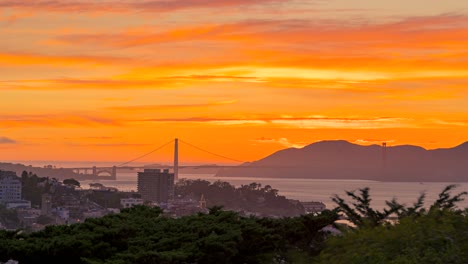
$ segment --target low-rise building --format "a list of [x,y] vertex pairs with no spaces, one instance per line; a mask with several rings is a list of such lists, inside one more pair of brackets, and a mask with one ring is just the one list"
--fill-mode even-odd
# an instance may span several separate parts
[[119,200],[122,207],[123,208],[128,208],[132,207],[136,205],[143,205],[144,202],[143,199],[137,198],[123,198]]
[[31,208],[31,202],[26,200],[19,200],[17,201],[11,201],[5,202],[6,208],[9,209],[16,209],[20,208],[27,209]]
[[69,219],[69,215],[70,213],[68,209],[63,207],[58,207],[53,210],[54,212],[57,216],[58,217],[64,220],[68,220]]

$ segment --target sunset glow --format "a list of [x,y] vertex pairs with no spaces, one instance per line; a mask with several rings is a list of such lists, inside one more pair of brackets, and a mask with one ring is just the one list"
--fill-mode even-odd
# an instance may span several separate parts
[[[320,140],[341,139],[360,144],[418,145],[429,149],[451,147],[468,141],[468,1],[452,0],[407,1],[337,0],[324,1],[266,0],[161,0],[151,1],[77,0],[49,1],[0,0],[0,159],[5,160],[44,160],[127,161],[176,137],[229,157],[245,161],[257,160],[286,147],[301,147]],[[181,162],[230,162],[217,157],[181,146]],[[170,161],[172,148],[144,158],[149,162]]]

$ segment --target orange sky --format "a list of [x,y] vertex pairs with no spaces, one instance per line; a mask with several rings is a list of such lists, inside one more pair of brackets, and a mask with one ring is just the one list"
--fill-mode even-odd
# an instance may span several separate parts
[[[389,145],[412,144],[429,148],[452,147],[468,140],[468,2],[457,0],[374,1],[370,0],[289,1],[283,0],[155,0],[151,1],[81,0],[47,1],[0,0],[0,160],[48,160],[127,161],[176,137],[226,156],[245,161],[256,160],[284,147],[300,147],[320,140],[343,139],[360,144],[379,144],[385,140]],[[182,162],[226,162],[221,159],[181,146]],[[149,162],[169,161],[172,153],[170,148],[144,159]]]

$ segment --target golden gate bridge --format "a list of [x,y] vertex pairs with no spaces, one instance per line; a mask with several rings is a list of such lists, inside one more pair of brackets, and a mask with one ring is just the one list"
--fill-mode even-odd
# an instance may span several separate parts
[[[112,166],[104,166],[82,167],[67,168],[78,174],[85,176],[92,176],[98,179],[107,180],[116,180],[118,171],[121,170],[142,170],[154,164],[144,165],[146,166],[132,166],[129,164],[142,159],[162,149],[171,144],[174,144],[174,158],[173,165],[162,165],[158,164],[157,167],[161,169],[173,169],[175,181],[178,179],[178,170],[184,168],[235,168],[246,162],[240,160],[221,155],[176,138],[142,155],[128,161]],[[238,163],[239,165],[179,165],[179,142],[187,146],[223,159]]]

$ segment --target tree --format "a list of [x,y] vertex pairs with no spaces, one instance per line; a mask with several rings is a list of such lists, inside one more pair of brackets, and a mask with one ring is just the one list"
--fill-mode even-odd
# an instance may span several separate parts
[[371,227],[365,227],[346,233],[342,236],[329,238],[325,248],[318,259],[318,263],[344,263],[348,264],[375,263],[404,264],[435,263],[468,264],[468,220],[467,211],[462,213],[451,210],[432,210],[426,214],[409,216],[402,219],[394,225]]
[[[346,201],[337,195],[331,198],[338,206],[338,211],[343,213],[347,218],[351,222],[358,227],[367,226],[375,227],[385,223],[392,214],[396,215],[399,219],[410,216],[418,216],[423,214],[427,211],[424,207],[425,193],[422,193],[414,204],[410,207],[400,204],[395,198],[390,201],[386,201],[388,208],[385,208],[382,212],[371,208],[370,204],[371,200],[368,187],[359,190],[359,194],[357,196],[354,191],[346,191],[347,195],[352,198],[353,201],[350,206]],[[457,185],[447,185],[439,195],[439,199],[435,201],[433,205],[430,206],[430,210],[453,210],[458,202],[463,201],[468,192],[465,191],[452,196],[450,193]]]
[[211,183],[204,180],[192,180],[182,179],[176,184],[175,193],[177,197],[188,197],[194,199],[200,199],[201,195],[205,197],[208,206],[224,206],[226,209],[231,210],[260,213],[267,216],[296,216],[304,213],[304,209],[301,205],[293,203],[284,197],[278,194],[278,190],[274,189],[269,185],[263,186],[257,183],[252,183],[247,185],[243,185],[237,188],[227,182],[218,181]]
[[55,221],[52,217],[45,215],[40,215],[37,219],[36,221],[38,224],[45,225],[53,223]]
[[80,187],[80,182],[76,180],[73,178],[69,179],[67,179],[63,180],[63,184],[68,185],[79,187]]
[[370,207],[371,200],[368,187],[362,189],[358,189],[360,194],[356,195],[354,191],[346,191],[346,194],[351,197],[354,201],[351,206],[346,203],[344,199],[336,195],[331,199],[338,205],[338,211],[344,213],[349,221],[355,225],[359,227],[368,225],[371,226],[377,226],[385,222],[390,215],[397,212],[401,209],[397,204],[395,199],[390,202],[387,202],[387,205],[389,205],[389,209],[385,209],[381,212]]
[[316,245],[316,241],[322,241],[325,234],[319,231],[336,220],[337,215],[326,213],[320,216],[309,215],[291,218],[276,219],[244,217],[235,212],[222,210],[218,207],[211,208],[209,214],[197,214],[174,219],[163,216],[161,209],[144,206],[137,206],[125,209],[118,214],[113,214],[100,218],[88,219],[83,223],[66,226],[48,226],[42,231],[30,234],[24,233],[13,234],[0,230],[0,262],[7,261],[9,257],[23,263],[104,263],[229,263],[272,263],[274,259],[293,259],[291,256],[300,254],[301,258],[310,261],[314,252],[310,251],[311,245]]
[[31,201],[31,206],[40,206],[42,197],[42,194],[48,191],[49,187],[47,182],[47,178],[42,177],[38,177],[37,175],[30,172],[23,171],[21,176],[22,188],[22,193],[23,199]]
[[[441,263],[448,263],[457,264],[468,263],[468,209],[462,210],[456,209],[456,203],[462,201],[468,192],[462,192],[453,196],[449,193],[457,186],[449,185],[439,194],[439,198],[426,210],[424,206],[425,193],[421,194],[415,203],[409,207],[398,203],[395,199],[386,203],[390,208],[382,213],[369,207],[370,200],[368,188],[360,189],[361,195],[356,195],[352,192],[346,192],[355,202],[349,205],[342,199],[337,196],[333,197],[340,211],[344,213],[358,228],[345,230],[344,235],[339,237],[333,237],[326,242],[326,246],[318,258],[318,263],[392,263],[396,264]],[[398,220],[392,224],[382,225],[390,210],[398,216]]]

